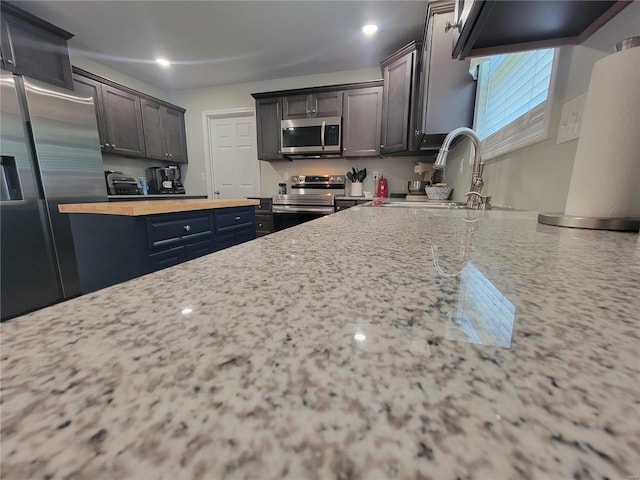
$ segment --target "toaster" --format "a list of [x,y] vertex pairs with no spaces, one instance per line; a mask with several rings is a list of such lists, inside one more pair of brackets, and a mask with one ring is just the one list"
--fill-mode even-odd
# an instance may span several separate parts
[[133,177],[125,175],[121,172],[109,171],[105,171],[105,177],[108,195],[140,195],[138,181]]

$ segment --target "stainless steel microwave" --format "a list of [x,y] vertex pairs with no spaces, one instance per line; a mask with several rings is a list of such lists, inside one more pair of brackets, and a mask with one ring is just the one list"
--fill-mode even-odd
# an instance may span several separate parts
[[341,117],[318,117],[315,118],[281,120],[281,149],[283,154],[341,153]]

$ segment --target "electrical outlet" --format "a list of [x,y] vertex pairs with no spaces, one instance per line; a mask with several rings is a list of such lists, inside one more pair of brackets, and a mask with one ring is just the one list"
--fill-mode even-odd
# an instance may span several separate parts
[[563,143],[578,138],[579,136],[586,99],[586,93],[585,93],[567,102],[563,105],[557,138],[557,144]]
[[285,182],[288,182],[289,180],[289,173],[285,171],[283,174],[283,178]]
[[379,177],[379,173],[378,171],[374,171],[372,172],[373,178],[374,188],[377,187],[377,182]]
[[201,172],[201,181],[204,181],[202,182],[206,181],[206,176],[204,172]]

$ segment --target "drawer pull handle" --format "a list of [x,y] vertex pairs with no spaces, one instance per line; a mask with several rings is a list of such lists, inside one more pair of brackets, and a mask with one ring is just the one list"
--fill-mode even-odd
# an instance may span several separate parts
[[189,232],[191,229],[190,225],[185,225],[184,228],[185,231]]
[[235,219],[236,223],[238,221],[240,221],[241,217],[240,216],[236,216]]

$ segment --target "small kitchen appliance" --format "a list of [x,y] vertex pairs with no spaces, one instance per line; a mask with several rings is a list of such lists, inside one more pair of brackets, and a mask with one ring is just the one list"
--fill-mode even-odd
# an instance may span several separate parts
[[180,181],[181,177],[180,167],[177,165],[172,165],[165,167],[150,167],[146,170],[149,187],[149,192],[153,194],[185,194],[185,189]]
[[414,173],[420,176],[421,180],[413,180],[408,182],[408,193],[406,196],[406,200],[411,201],[426,201],[428,198],[425,192],[425,187],[431,184],[432,178],[434,171],[432,164],[423,162],[416,162],[414,165]]
[[341,129],[342,117],[317,117],[315,118],[295,119],[281,120],[281,150],[284,155],[299,154],[341,154]]
[[125,175],[121,172],[109,171],[105,171],[105,179],[108,195],[139,195],[140,193],[138,182],[134,177]]

